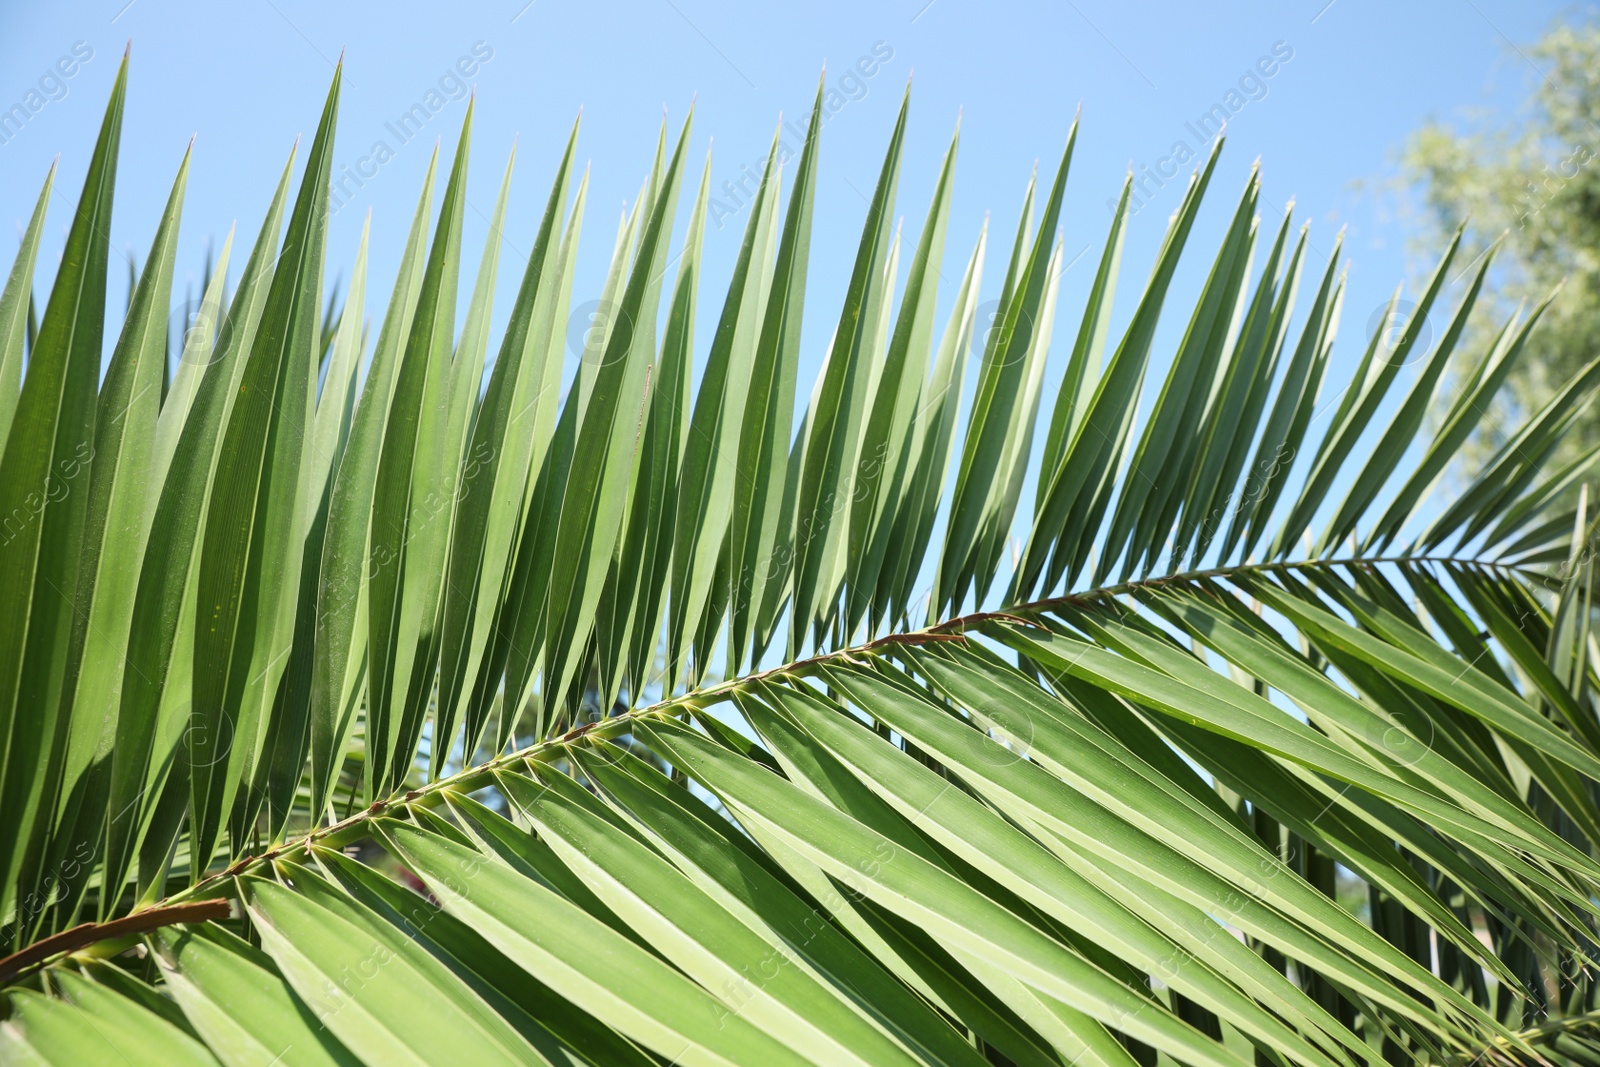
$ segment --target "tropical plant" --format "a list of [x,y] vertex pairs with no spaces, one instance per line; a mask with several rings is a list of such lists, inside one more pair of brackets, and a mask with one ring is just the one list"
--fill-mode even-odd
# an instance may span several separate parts
[[[1053,401],[1043,389],[1063,256],[1058,237],[1073,136],[1038,211],[1030,182],[1003,274],[995,326],[977,328],[987,237],[970,253],[942,331],[935,317],[956,153],[953,139],[906,272],[892,215],[907,114],[902,103],[822,370],[794,426],[822,96],[782,202],[775,140],[704,364],[692,352],[709,179],[702,172],[681,250],[668,249],[690,149],[661,135],[647,182],[616,239],[600,325],[569,382],[561,363],[586,186],[566,145],[495,360],[485,359],[507,193],[503,185],[460,333],[455,333],[470,106],[430,239],[433,167],[367,359],[364,232],[344,300],[322,303],[337,73],[291,205],[289,166],[231,294],[225,245],[171,374],[167,320],[186,157],[102,375],[108,232],[127,67],[124,59],[48,300],[35,328],[28,312],[48,179],[0,303],[0,737],[0,872],[5,1063],[338,1063],[1350,1065],[1383,1061],[1597,1062],[1595,950],[1600,809],[1587,513],[1541,465],[1600,385],[1593,362],[1448,498],[1435,488],[1524,348],[1537,311],[1473,353],[1457,345],[1488,266],[1482,263],[1435,345],[1375,332],[1349,380],[1325,383],[1344,290],[1339,253],[1317,268],[1289,218],[1259,234],[1260,176],[1250,173],[1175,352],[1156,356],[1157,323],[1218,158],[1195,172],[1125,329],[1110,326],[1129,201],[1125,184]],[[1471,383],[1428,437],[1423,419],[1449,367]],[[1459,252],[1452,240],[1419,302],[1434,308]]]

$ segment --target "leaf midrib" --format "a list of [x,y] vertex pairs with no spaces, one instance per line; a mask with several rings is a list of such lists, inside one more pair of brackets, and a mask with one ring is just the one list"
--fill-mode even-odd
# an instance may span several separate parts
[[[1137,590],[1251,573],[1293,571],[1346,566],[1370,567],[1388,564],[1456,564],[1490,568],[1525,576],[1536,574],[1526,566],[1495,560],[1443,555],[1399,554],[1244,563],[1144,578],[956,616],[919,629],[892,632],[870,640],[701,687],[577,727],[408,791],[397,791],[342,820],[315,829],[258,854],[249,855],[175,893],[128,913],[174,907],[208,892],[227,891],[221,883],[308,849],[313,843],[334,849],[363,835],[366,823],[397,809],[432,809],[451,795],[472,792],[501,770],[563,750],[572,743],[587,737],[603,740],[624,731],[635,722],[672,717],[712,705],[755,682],[803,672],[814,666],[872,652],[893,644],[920,644],[959,639],[968,630],[990,621],[1031,623],[1029,616],[1044,614],[1061,605],[1085,606]],[[1600,1026],[1600,1013],[1583,1017]],[[47,968],[62,961],[59,956],[42,964]],[[75,951],[93,953],[94,944]]]

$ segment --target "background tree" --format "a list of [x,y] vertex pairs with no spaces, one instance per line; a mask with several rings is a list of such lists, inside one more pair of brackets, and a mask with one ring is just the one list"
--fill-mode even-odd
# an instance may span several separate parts
[[[1402,155],[1402,181],[1419,196],[1424,225],[1417,244],[1434,249],[1464,221],[1464,263],[1486,254],[1495,240],[1503,240],[1486,283],[1483,310],[1470,327],[1475,349],[1485,349],[1498,331],[1505,313],[1524,300],[1532,307],[1560,286],[1482,431],[1488,444],[1500,444],[1515,415],[1533,410],[1549,400],[1560,384],[1594,357],[1600,337],[1600,24],[1581,22],[1556,25],[1533,46],[1515,49],[1514,61],[1530,68],[1531,92],[1521,113],[1506,121],[1434,121],[1415,132]],[[1591,454],[1600,428],[1600,411],[1589,409],[1557,454],[1567,462]]]

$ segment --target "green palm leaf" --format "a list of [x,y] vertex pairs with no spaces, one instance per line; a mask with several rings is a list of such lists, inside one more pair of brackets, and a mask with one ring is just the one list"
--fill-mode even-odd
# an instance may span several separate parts
[[[174,370],[162,366],[186,156],[102,377],[107,232],[126,73],[123,65],[35,344],[23,346],[48,179],[0,302],[0,936],[0,1054],[7,1063],[364,1063],[1150,1065],[1599,1062],[1600,652],[1592,632],[1590,454],[1555,470],[1546,461],[1600,386],[1598,360],[1525,420],[1487,461],[1450,475],[1549,302],[1512,314],[1481,351],[1467,345],[1487,258],[1428,345],[1420,319],[1443,304],[1452,241],[1399,341],[1374,333],[1349,380],[1330,371],[1344,295],[1341,248],[1308,280],[1308,228],[1260,223],[1261,177],[1252,167],[1209,261],[1183,265],[1222,146],[1199,165],[1126,321],[1115,313],[1132,185],[1124,184],[1077,322],[1059,324],[1073,129],[1037,218],[1030,180],[991,322],[983,321],[987,226],[955,278],[943,275],[957,153],[951,140],[920,233],[903,245],[893,208],[910,122],[901,103],[831,338],[802,335],[824,108],[820,91],[797,160],[774,138],[707,352],[695,351],[711,161],[677,230],[691,135],[659,136],[637,199],[622,215],[597,316],[570,381],[561,371],[588,186],[567,138],[503,335],[489,329],[509,204],[509,162],[470,294],[460,293],[471,104],[429,239],[435,158],[369,353],[365,227],[347,294],[324,297],[328,179],[341,80],[336,74],[292,207],[287,167],[235,292],[225,293],[227,245]],[[1180,269],[1204,278],[1171,352],[1157,331]],[[798,365],[815,353],[821,370],[797,421]]]

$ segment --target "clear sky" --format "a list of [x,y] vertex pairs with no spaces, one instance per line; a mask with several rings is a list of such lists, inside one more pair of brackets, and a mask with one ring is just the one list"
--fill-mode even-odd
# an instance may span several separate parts
[[[1565,7],[1532,0],[1303,0],[1206,5],[1138,0],[1019,4],[949,0],[773,6],[703,0],[505,0],[407,5],[331,0],[110,0],[104,3],[10,4],[0,42],[0,111],[44,86],[44,104],[0,146],[0,208],[19,234],[52,157],[62,164],[40,266],[52,272],[118,59],[131,38],[132,64],[112,244],[143,259],[185,144],[196,134],[176,288],[199,284],[205,245],[239,221],[239,264],[296,135],[311,133],[340,50],[347,66],[334,167],[365,167],[377,140],[394,150],[332,220],[329,276],[347,275],[367,206],[374,212],[369,308],[386,300],[427,157],[437,137],[453,150],[469,86],[478,96],[464,263],[474,267],[509,148],[519,145],[494,324],[503,325],[564,139],[582,106],[579,158],[593,163],[590,204],[573,303],[598,295],[617,217],[646,175],[664,107],[673,132],[695,100],[694,161],[714,138],[713,193],[734,209],[722,186],[761,162],[780,114],[802,122],[824,62],[842,104],[824,127],[801,377],[808,386],[836,318],[870,192],[907,78],[914,75],[899,206],[914,241],[958,113],[962,134],[941,303],[945,307],[986,212],[1008,241],[1031,167],[1053,168],[1079,103],[1083,126],[1068,188],[1064,232],[1069,261],[1059,304],[1068,323],[1078,315],[1109,220],[1108,204],[1128,168],[1176,171],[1175,154],[1204,152],[1203,115],[1229,109],[1228,143],[1162,330],[1171,339],[1179,330],[1253,159],[1264,163],[1263,226],[1274,225],[1291,196],[1321,259],[1346,225],[1351,285],[1335,368],[1354,361],[1369,317],[1410,272],[1403,222],[1357,183],[1391,176],[1398,145],[1422,121],[1485,109],[1510,114],[1538,74],[1520,53]],[[1191,164],[1173,181],[1148,181],[1149,205],[1132,222],[1116,322],[1125,322]],[[720,306],[744,218],[736,212],[708,230],[700,321],[704,338]],[[415,104],[439,104],[421,131],[403,144],[390,126]],[[112,281],[112,306],[120,311],[125,278]],[[984,288],[998,291],[999,267]]]

